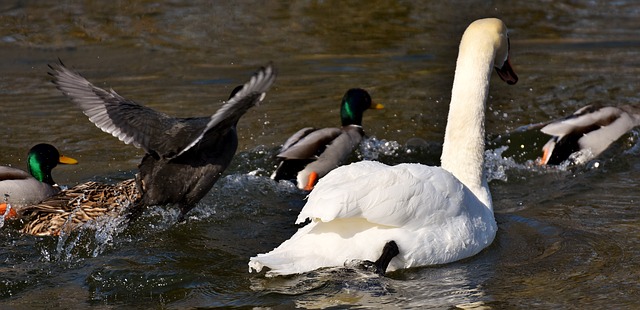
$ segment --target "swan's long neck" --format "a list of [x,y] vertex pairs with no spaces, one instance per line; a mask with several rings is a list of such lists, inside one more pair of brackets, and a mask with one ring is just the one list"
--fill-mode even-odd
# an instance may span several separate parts
[[452,95],[441,159],[442,168],[450,172],[469,188],[491,208],[491,200],[483,170],[484,162],[485,132],[485,106],[495,54],[495,46],[488,40],[463,36],[461,43],[452,90]]

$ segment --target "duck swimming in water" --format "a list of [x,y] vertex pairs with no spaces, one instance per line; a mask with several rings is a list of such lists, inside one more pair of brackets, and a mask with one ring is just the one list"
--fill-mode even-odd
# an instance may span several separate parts
[[308,197],[308,201],[301,211],[296,222],[301,224],[310,218],[310,223],[298,230],[292,237],[270,252],[250,258],[249,269],[259,272],[267,266],[267,276],[285,275],[306,272],[325,267],[340,267],[353,260],[364,260],[372,263],[379,273],[404,268],[449,263],[475,255],[493,243],[498,227],[494,216],[491,196],[484,170],[485,126],[485,110],[492,68],[509,84],[515,84],[518,80],[509,63],[509,43],[506,25],[499,19],[490,18],[474,21],[465,31],[460,44],[441,159],[441,168],[417,164],[403,164],[392,166],[370,161],[364,161],[337,168],[320,180]]
[[588,105],[578,110],[571,115],[561,119],[547,123],[540,130],[544,133],[553,137],[543,146],[543,155],[539,162],[543,165],[558,165],[569,159],[574,164],[583,164],[596,157],[604,151],[614,142],[633,128],[640,126],[640,107],[629,105],[617,107],[608,106]]
[[364,136],[364,131],[362,125],[363,112],[368,109],[382,109],[383,105],[374,103],[366,90],[357,88],[347,90],[342,100],[340,112],[342,124],[341,128],[319,128],[308,127],[300,130],[285,141],[277,157],[280,161],[279,165],[271,178],[277,181],[283,179],[296,179],[298,188],[311,191],[319,178],[341,165],[360,143]]
[[[52,169],[59,164],[77,164],[77,160],[66,156],[60,155],[59,151],[52,145],[43,143],[33,146],[30,150],[27,157],[27,162],[28,172],[16,168],[5,166],[0,166],[0,191],[2,203],[8,203],[14,208],[37,203],[59,192],[60,189],[52,177]],[[0,208],[0,214],[4,214],[6,206]]]
[[145,153],[136,176],[136,182],[141,195],[138,206],[177,204],[181,211],[181,219],[202,198],[207,194],[229,164],[235,153],[238,145],[236,126],[241,116],[264,99],[266,92],[273,84],[277,74],[271,65],[259,69],[246,84],[236,89],[229,100],[211,116],[183,118],[172,117],[139,104],[123,97],[112,90],[105,90],[95,86],[80,75],[64,66],[61,61],[60,65],[49,65],[56,87],[81,109],[97,127],[126,143],[143,149]]
[[18,208],[17,214],[24,223],[21,232],[28,234],[42,236],[58,236],[62,233],[68,233],[91,221],[96,221],[105,216],[110,221],[123,214],[128,214],[129,210],[140,197],[134,178],[114,184],[107,184],[96,182],[88,182],[63,190],[39,203]]

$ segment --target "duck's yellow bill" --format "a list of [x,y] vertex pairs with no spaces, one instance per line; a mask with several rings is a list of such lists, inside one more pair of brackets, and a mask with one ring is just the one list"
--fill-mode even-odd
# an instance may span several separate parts
[[70,157],[64,156],[65,155],[60,155],[59,159],[59,163],[64,164],[77,164],[78,162],[77,160]]
[[378,103],[372,102],[370,108],[370,109],[374,109],[378,110],[380,109],[384,109],[384,105]]

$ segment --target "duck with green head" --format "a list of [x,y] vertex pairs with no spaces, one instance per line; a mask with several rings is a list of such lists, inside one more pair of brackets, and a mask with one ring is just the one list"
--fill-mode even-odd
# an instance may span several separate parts
[[[13,207],[18,207],[37,203],[57,193],[60,189],[53,179],[51,174],[53,169],[59,164],[77,164],[77,160],[61,155],[57,149],[52,145],[43,143],[36,145],[30,149],[27,159],[28,168],[28,172],[16,168],[5,166],[0,166],[0,193],[4,203],[8,203]],[[0,206],[0,213],[4,215],[6,206]]]
[[319,178],[341,165],[359,144],[364,136],[364,131],[362,125],[363,112],[368,109],[382,109],[383,105],[374,103],[366,90],[358,88],[352,88],[347,91],[342,99],[340,112],[342,124],[342,128],[325,128],[319,129],[311,127],[303,128],[286,140],[277,156],[280,161],[279,165],[271,178],[277,181],[284,179],[296,179],[298,188],[305,190],[311,190]]
[[[144,192],[141,191],[136,179],[129,179],[113,184],[108,184],[96,182],[86,182],[64,190],[38,203],[20,208],[20,214],[25,223],[21,230],[25,234],[44,236],[56,236],[98,223],[100,218],[107,218],[112,220],[126,213],[131,220],[131,211],[141,211],[136,209],[142,201]],[[231,93],[229,100],[233,99],[245,86],[240,84]],[[227,145],[226,153],[236,149],[230,150],[231,146]],[[236,126],[237,120],[232,125]],[[150,169],[155,169],[152,164]]]

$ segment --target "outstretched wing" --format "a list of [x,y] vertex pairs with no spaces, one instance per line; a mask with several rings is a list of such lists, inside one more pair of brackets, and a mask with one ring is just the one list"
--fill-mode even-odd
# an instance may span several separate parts
[[53,82],[61,92],[82,109],[83,113],[100,129],[112,135],[127,144],[132,144],[137,147],[142,148],[148,153],[157,151],[154,145],[154,138],[162,135],[173,127],[177,125],[177,120],[167,115],[136,103],[121,96],[112,90],[108,91],[95,86],[80,75],[66,67],[61,61],[59,65],[49,65],[52,71],[48,73],[54,78]]
[[212,116],[207,124],[198,136],[179,152],[176,156],[178,156],[190,149],[204,138],[208,132],[215,132],[220,131],[235,125],[241,116],[245,114],[248,109],[260,103],[266,95],[266,91],[272,86],[275,81],[277,73],[271,64],[264,67],[260,68],[242,88],[231,98]]

